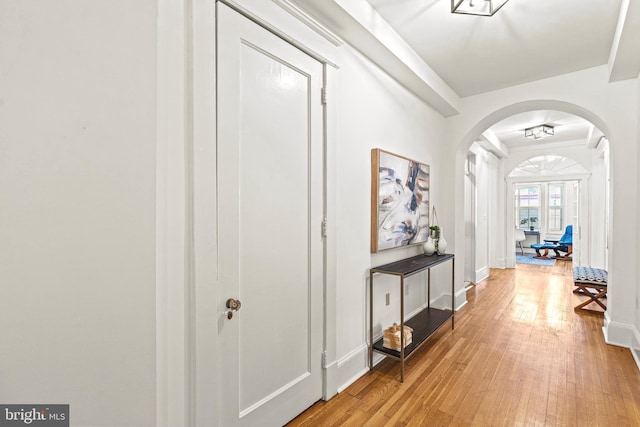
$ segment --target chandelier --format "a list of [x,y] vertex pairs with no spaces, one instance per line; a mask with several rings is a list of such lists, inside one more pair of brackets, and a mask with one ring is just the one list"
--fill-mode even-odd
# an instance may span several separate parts
[[552,126],[543,124],[541,125],[525,129],[525,137],[536,139],[540,139],[544,138],[548,136],[554,136],[554,127]]
[[451,12],[454,13],[475,15],[482,16],[492,16],[509,0],[451,0]]

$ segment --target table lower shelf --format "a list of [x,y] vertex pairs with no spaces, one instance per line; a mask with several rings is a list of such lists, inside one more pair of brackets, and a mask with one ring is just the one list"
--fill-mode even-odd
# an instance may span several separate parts
[[[412,343],[405,347],[404,355],[405,359],[435,332],[448,320],[453,317],[452,311],[432,308],[427,308],[405,321],[405,325],[413,328],[413,332]],[[401,352],[383,347],[383,337],[373,344],[373,351],[395,358],[401,359]]]

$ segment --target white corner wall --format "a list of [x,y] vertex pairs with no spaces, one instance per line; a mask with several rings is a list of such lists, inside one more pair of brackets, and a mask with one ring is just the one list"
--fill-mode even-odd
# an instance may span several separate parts
[[475,217],[474,224],[475,256],[472,281],[477,284],[489,277],[490,268],[504,268],[505,260],[502,242],[504,238],[504,181],[498,172],[501,168],[501,161],[478,144],[474,144],[469,150],[475,154],[476,207],[474,211]]
[[476,188],[477,190],[475,228],[475,272],[474,283],[478,283],[485,279],[489,276],[490,258],[490,243],[489,214],[490,204],[494,202],[490,197],[490,191],[489,182],[491,174],[489,157],[490,153],[480,148],[476,149]]
[[[635,307],[636,305],[635,317],[633,327],[633,336],[631,340],[631,347],[634,358],[639,368],[640,368],[640,301],[640,290],[636,292],[635,301]],[[639,106],[636,115],[636,121],[638,136],[638,141],[640,144],[640,76],[635,80],[638,84],[637,87],[636,98]],[[640,264],[639,260],[640,252],[640,248],[638,248],[638,254],[633,263],[636,267],[636,277],[638,277],[638,273],[640,273]],[[636,185],[636,200],[640,200],[640,177],[638,177],[638,182]],[[635,235],[637,245],[640,245],[640,227],[637,227]],[[636,165],[640,164],[640,150],[638,150],[636,161]],[[636,224],[640,224],[640,209],[639,209],[636,220]]]
[[0,214],[0,322],[3,336],[0,344],[0,403],[69,403],[72,425],[95,426],[155,426],[155,198],[156,18],[155,1],[99,0],[94,1],[68,0],[50,2],[25,0],[0,2]]

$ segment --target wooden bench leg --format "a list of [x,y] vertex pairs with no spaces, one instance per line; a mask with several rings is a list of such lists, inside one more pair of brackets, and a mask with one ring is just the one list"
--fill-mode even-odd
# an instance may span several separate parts
[[[581,309],[592,302],[596,302],[600,307],[605,310],[608,308],[599,300],[607,294],[607,288],[592,285],[584,284],[574,284],[585,293],[584,294],[590,298],[590,299],[576,306],[575,309]],[[599,292],[594,295],[586,288],[589,287],[597,290]]]

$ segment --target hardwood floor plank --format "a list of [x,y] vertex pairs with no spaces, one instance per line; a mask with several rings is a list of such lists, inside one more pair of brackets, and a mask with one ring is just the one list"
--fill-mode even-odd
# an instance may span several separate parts
[[574,309],[585,297],[573,293],[571,262],[558,262],[552,267],[519,264],[515,269],[492,270],[489,278],[467,292],[468,304],[456,313],[456,330],[444,326],[405,363],[405,383],[399,383],[400,367],[396,360],[384,360],[340,394],[328,402],[319,402],[291,422],[290,426],[577,426],[640,426],[640,373],[629,350],[605,344],[602,333],[603,313]]

